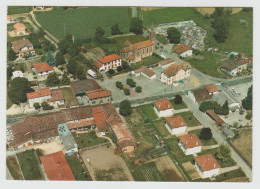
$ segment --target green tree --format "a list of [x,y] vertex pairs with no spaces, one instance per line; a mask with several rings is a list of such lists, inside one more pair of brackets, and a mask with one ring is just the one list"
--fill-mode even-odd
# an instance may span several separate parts
[[136,87],[136,83],[132,78],[128,78],[127,80],[126,78],[126,82],[130,87],[134,88],[132,87]]
[[61,53],[66,54],[67,52],[68,46],[69,48],[70,43],[64,39],[65,40],[61,40],[58,44],[59,50]]
[[11,49],[13,48],[8,48],[8,61],[12,61],[16,60],[16,57],[17,59],[15,52]]
[[199,139],[200,137],[200,139],[208,141],[212,139],[212,133],[210,128],[203,128],[200,133]]
[[132,18],[132,19],[130,23],[130,32],[132,32],[138,35],[142,35],[143,33],[143,22],[140,18],[136,17]]
[[252,112],[248,112],[245,117],[247,120],[253,119],[252,118]]
[[215,107],[214,103],[210,101],[204,101],[206,102],[202,102],[200,105],[199,110],[203,112],[205,112],[210,109],[211,110],[213,110]]
[[223,108],[222,116],[223,115],[228,115],[229,114],[229,110],[228,101],[226,100],[222,108]]
[[120,72],[124,69],[120,66],[118,66],[117,69],[118,72]]
[[50,73],[52,74],[49,74],[46,80],[46,85],[49,87],[55,86],[59,86],[60,85],[60,81],[58,77],[55,73]]
[[95,34],[95,39],[100,42],[101,42],[103,37],[105,33],[105,31],[102,27],[98,26],[96,29]]
[[123,70],[126,70],[130,68],[129,64],[125,61],[122,61],[122,66]]
[[182,97],[180,95],[176,95],[174,99],[174,103],[177,104],[181,104],[182,102]]
[[27,97],[26,94],[30,92],[33,92],[33,88],[32,90],[29,80],[25,78],[16,77],[18,78],[14,78],[10,83],[10,87],[8,93],[8,95],[10,99],[14,104],[18,104],[23,103],[27,101]]
[[70,80],[68,76],[66,75],[68,74],[63,74],[61,81],[62,85],[69,85],[70,84]]
[[48,65],[53,66],[55,66],[56,62],[56,61],[51,51],[48,51],[46,59],[46,63],[47,61]]
[[14,71],[13,65],[9,65],[7,68],[7,80],[10,80],[12,76],[12,72]]
[[124,88],[123,90],[124,94],[128,96],[129,94],[130,96],[130,90],[128,88]]
[[140,93],[142,92],[142,87],[138,86],[135,88],[135,92]]
[[246,95],[245,99],[242,100],[242,105],[244,109],[248,110],[252,110],[252,87],[253,86],[249,87],[247,94],[247,97]]
[[124,88],[122,82],[117,81],[116,83],[116,87],[120,89],[121,90]]
[[71,74],[75,75],[76,71],[77,63],[77,61],[73,59],[70,59],[68,62],[67,66],[66,64],[67,70],[67,71]]
[[64,55],[60,52],[58,52],[55,57],[56,62],[56,66],[61,65],[66,63],[65,60]]
[[36,110],[40,109],[41,107],[39,103],[34,103],[33,105]]
[[53,108],[53,106],[50,106],[48,103],[44,101],[44,102],[41,103],[41,105],[44,111],[45,110],[52,110]]
[[231,152],[228,146],[226,145],[221,145],[217,150],[216,155],[217,159],[224,161],[229,158],[231,157]]
[[76,57],[79,53],[79,52],[78,48],[74,45],[71,45],[73,46],[69,47],[67,51],[71,58],[72,58]]
[[118,22],[117,24],[114,24],[111,28],[111,34],[113,35],[122,34],[122,32],[120,30]]
[[77,64],[76,68],[75,75],[78,79],[83,80],[81,79],[86,79],[86,75],[84,69],[84,67],[78,64]]
[[124,116],[130,115],[132,111],[131,106],[131,105],[130,101],[126,100],[122,100],[124,101],[120,102],[119,111],[120,114]]
[[176,28],[172,27],[171,27],[167,29],[167,37],[170,43],[178,44],[180,43],[180,39],[182,35],[181,32],[179,32]]

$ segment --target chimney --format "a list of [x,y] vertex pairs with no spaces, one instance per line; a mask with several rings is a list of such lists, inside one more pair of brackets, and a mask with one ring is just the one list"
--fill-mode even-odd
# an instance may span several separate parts
[[198,141],[196,141],[196,145],[198,145]]
[[214,163],[214,169],[216,167],[216,163]]

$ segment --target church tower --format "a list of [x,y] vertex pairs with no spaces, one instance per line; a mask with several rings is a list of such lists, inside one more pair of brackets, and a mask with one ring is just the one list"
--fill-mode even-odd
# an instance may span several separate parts
[[155,29],[154,24],[152,24],[150,34],[150,41],[151,39],[154,43],[156,39],[155,36],[156,35],[154,29],[154,27]]

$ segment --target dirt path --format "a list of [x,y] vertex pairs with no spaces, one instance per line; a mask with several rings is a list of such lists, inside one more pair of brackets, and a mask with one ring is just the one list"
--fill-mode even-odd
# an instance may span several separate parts
[[217,145],[204,146],[202,146],[202,150],[207,150],[216,148],[220,146],[220,144],[215,144]]
[[106,139],[110,142],[113,149],[116,149],[116,145],[114,144],[111,138],[104,136],[103,136],[96,131],[96,133],[97,137],[101,138],[105,138]]

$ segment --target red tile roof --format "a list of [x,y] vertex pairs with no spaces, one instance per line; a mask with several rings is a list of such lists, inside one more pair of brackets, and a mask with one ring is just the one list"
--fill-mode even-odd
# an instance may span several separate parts
[[207,154],[205,155],[197,156],[195,159],[195,160],[199,166],[203,171],[208,171],[214,169],[220,168],[220,166],[215,159],[211,154]]
[[55,89],[51,90],[51,98],[47,100],[50,102],[58,101],[63,100],[64,100],[64,95],[63,97],[62,90],[60,89]]
[[86,93],[87,96],[90,100],[93,99],[101,98],[111,96],[111,92],[108,90],[101,90],[103,91],[91,92],[91,94],[88,90]]
[[25,30],[26,28],[24,24],[20,23],[17,23],[12,26],[17,30]]
[[120,57],[122,56],[120,56],[116,54],[110,54],[112,55],[105,56],[98,59],[99,62],[103,64],[106,63],[110,63],[108,62],[114,61],[122,58]]
[[11,42],[13,51],[16,53],[19,53],[22,47],[23,48],[24,46],[33,47],[32,43],[27,39],[20,39],[22,40],[13,41]]
[[133,47],[135,50],[147,47],[154,45],[152,41],[153,40],[146,40],[148,41],[144,41],[137,43],[133,44]]
[[187,51],[192,49],[192,48],[186,45],[182,44],[179,44],[173,47],[173,48],[176,53],[180,55],[181,54]]
[[162,72],[164,73],[169,77],[173,76],[178,73],[179,69],[180,71],[181,69],[186,71],[187,70],[191,69],[191,67],[189,63],[187,62],[183,63],[179,65],[171,64],[173,65],[171,65],[164,71]]
[[49,88],[44,88],[46,89],[40,89],[37,91],[31,93],[27,93],[27,99],[32,99],[42,97],[51,95],[51,92]]
[[154,102],[154,103],[159,111],[170,109],[174,108],[173,107],[173,106],[168,99],[161,99],[163,100],[158,100]]
[[53,70],[55,69],[51,66],[49,66],[47,62],[45,62],[41,63],[33,64],[34,67],[37,73],[38,72],[39,73],[40,72],[44,72],[52,70]]
[[197,136],[193,133],[191,134],[189,134],[181,136],[179,138],[183,145],[187,148],[191,148],[199,146],[202,146],[202,143]]
[[208,84],[210,85],[205,85],[205,87],[209,93],[211,93],[218,92],[218,88],[214,85],[212,84]]
[[95,122],[94,118],[85,118],[87,119],[82,119],[72,122],[68,122],[67,125],[70,130],[72,129],[76,129],[84,127],[86,127],[90,126],[95,125]]
[[214,121],[215,119],[216,124],[220,125],[224,125],[225,124],[225,120],[224,122],[223,119],[216,114],[213,110],[207,110],[206,112]]
[[58,152],[43,156],[40,157],[41,162],[49,180],[55,180],[62,181],[60,180],[70,181],[74,181],[76,180],[72,172],[70,167],[67,162],[65,157],[62,151],[60,151]]
[[93,65],[99,69],[103,66],[100,62],[96,62],[97,63],[93,63],[95,64]]
[[183,116],[178,115],[177,116],[167,117],[166,118],[167,123],[168,123],[171,128],[176,128],[180,127],[187,126],[187,125],[183,118],[181,117]]
[[94,118],[96,125],[96,129],[97,127],[98,132],[107,132],[109,129],[106,123],[106,120],[104,114],[103,106],[96,106],[98,107],[93,107],[92,110],[92,114]]

